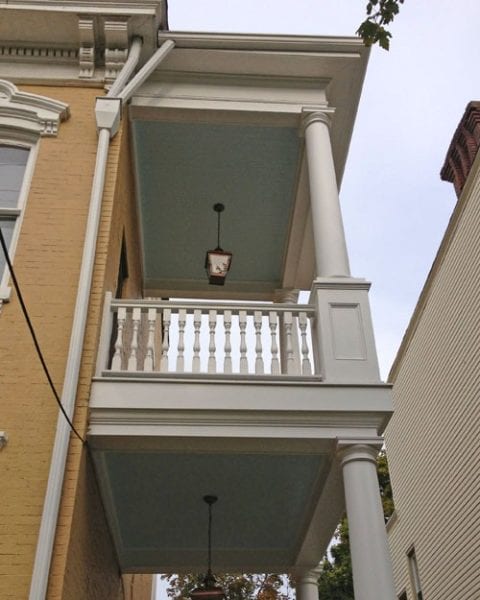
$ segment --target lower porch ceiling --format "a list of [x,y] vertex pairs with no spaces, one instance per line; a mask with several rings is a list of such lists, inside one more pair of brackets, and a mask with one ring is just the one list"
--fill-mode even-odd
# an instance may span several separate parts
[[[147,450],[103,450],[93,451],[101,489],[122,572],[185,572],[202,573],[206,572],[208,509],[202,498],[207,494],[216,495],[219,499],[213,508],[212,552],[213,569],[217,572],[289,572],[295,564],[330,469],[330,458],[326,453],[238,452],[190,452]],[[344,508],[341,501],[324,520],[333,528]],[[327,544],[333,531],[329,530],[324,535]]]

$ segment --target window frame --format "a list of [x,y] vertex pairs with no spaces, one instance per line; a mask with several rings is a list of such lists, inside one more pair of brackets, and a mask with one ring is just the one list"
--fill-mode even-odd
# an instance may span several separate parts
[[423,593],[417,558],[415,547],[411,546],[407,553],[409,576],[410,574],[410,580],[415,600],[423,600]]
[[[40,139],[27,139],[31,136],[12,136],[2,135],[2,131],[0,126],[0,146],[10,146],[13,148],[21,148],[29,151],[17,200],[16,207],[0,207],[0,221],[12,220],[14,223],[11,237],[8,247],[8,252],[12,264],[17,247],[24,215],[32,180],[38,152],[38,148]],[[9,286],[10,274],[7,264],[2,272],[0,272],[0,307],[2,302],[8,301],[11,293],[11,287]]]

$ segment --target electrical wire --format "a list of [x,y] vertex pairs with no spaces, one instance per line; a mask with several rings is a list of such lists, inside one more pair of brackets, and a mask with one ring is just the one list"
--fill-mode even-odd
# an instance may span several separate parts
[[25,304],[20,289],[9,255],[2,229],[0,226],[0,242],[11,277],[15,289],[28,327],[38,356],[50,387],[57,403],[71,430],[82,443],[83,444],[87,444],[83,437],[79,434],[66,412],[62,404],[48,369],[31,321]]

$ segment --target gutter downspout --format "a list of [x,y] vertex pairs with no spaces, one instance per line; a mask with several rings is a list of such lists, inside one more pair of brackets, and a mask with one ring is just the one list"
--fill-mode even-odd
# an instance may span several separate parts
[[[138,62],[143,41],[136,36],[132,42],[127,60],[119,75],[106,96],[97,99],[95,111],[99,133],[96,159],[77,295],[61,400],[63,406],[70,419],[73,418],[86,325],[95,257],[96,243],[100,218],[110,139],[117,133],[120,120],[121,104],[125,103],[143,81],[158,65],[174,46],[174,42],[167,40],[151,57],[133,80],[139,81],[134,87],[126,86],[132,90],[121,98],[113,96],[119,94],[133,72]],[[60,413],[58,420],[36,552],[29,596],[29,600],[44,600],[46,595],[60,504],[70,437],[70,429],[64,417]],[[147,74],[140,81],[138,77],[142,72]]]

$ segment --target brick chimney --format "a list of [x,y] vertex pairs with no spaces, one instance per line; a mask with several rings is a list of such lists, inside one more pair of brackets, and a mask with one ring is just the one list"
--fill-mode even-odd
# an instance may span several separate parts
[[452,182],[456,191],[457,197],[459,197],[466,181],[480,145],[480,101],[472,101],[467,106],[451,142],[442,168],[440,174],[442,180]]

